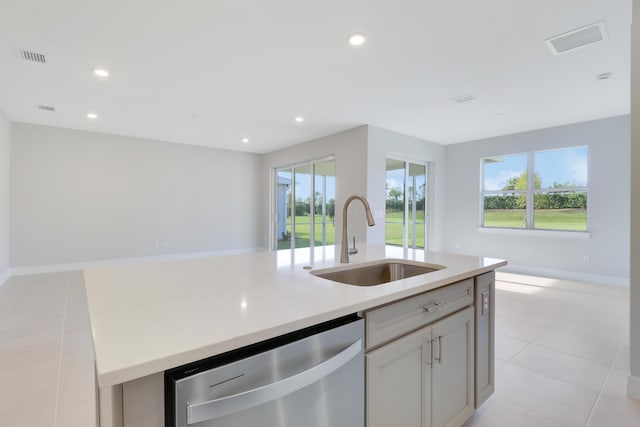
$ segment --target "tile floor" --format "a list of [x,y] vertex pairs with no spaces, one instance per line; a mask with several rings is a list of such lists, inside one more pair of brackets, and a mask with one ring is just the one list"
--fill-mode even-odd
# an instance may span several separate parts
[[91,427],[96,425],[96,401],[93,352],[83,280],[80,272],[13,277],[0,287],[0,427]]
[[496,389],[494,394],[465,425],[465,427],[532,426],[606,426],[625,427],[640,426],[640,402],[626,397],[626,384],[629,366],[628,325],[629,314],[628,289],[544,278],[498,273],[496,290]]
[[[640,426],[640,402],[627,398],[625,392],[629,359],[628,338],[628,290],[599,285],[499,273],[497,286],[496,323],[496,392],[465,425],[498,427],[579,426]],[[41,427],[95,427],[96,401],[91,340],[85,295],[80,272],[13,277],[0,288],[0,426]]]

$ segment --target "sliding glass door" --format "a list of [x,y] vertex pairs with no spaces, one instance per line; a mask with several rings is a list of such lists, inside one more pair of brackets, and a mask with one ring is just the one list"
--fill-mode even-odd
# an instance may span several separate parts
[[385,244],[390,245],[400,246],[417,249],[426,248],[428,224],[427,193],[427,165],[388,158],[386,162],[386,201],[385,230]]
[[325,159],[293,166],[276,169],[275,208],[275,239],[274,248],[279,249],[288,249],[330,245],[334,244],[335,194],[335,159]]

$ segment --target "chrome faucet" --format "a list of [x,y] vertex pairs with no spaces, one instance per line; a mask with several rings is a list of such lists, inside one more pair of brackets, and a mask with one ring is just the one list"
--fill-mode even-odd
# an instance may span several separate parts
[[[349,263],[349,250],[347,230],[347,212],[349,204],[352,200],[356,199],[360,200],[363,204],[365,211],[367,222],[369,226],[374,226],[375,222],[373,216],[371,212],[370,206],[366,198],[362,195],[351,195],[346,201],[343,208],[342,238],[341,247],[341,252],[340,263]],[[354,238],[354,248],[355,246],[355,236]]]

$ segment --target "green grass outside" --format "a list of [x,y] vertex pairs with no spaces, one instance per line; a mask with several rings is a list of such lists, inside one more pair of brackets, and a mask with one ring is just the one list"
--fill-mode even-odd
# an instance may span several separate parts
[[[404,212],[387,212],[386,217],[386,236],[385,240],[386,244],[401,246],[403,245],[403,220]],[[424,212],[418,211],[416,217],[417,222],[416,227],[416,247],[424,248]],[[412,246],[412,230],[410,227],[409,232],[409,246]]]
[[[539,229],[563,230],[576,231],[587,231],[587,214],[586,209],[536,209],[534,213],[534,228]],[[525,228],[525,209],[486,209],[484,215],[484,227],[490,227]]]
[[[310,216],[296,216],[295,239],[295,247],[299,248],[310,247]],[[333,245],[335,240],[335,233],[333,219],[327,217],[326,230],[326,245]],[[317,217],[314,232],[315,235],[314,246],[322,246],[322,228],[321,217]],[[278,240],[277,249],[291,249],[291,240]],[[291,230],[290,219],[287,222],[287,230]]]

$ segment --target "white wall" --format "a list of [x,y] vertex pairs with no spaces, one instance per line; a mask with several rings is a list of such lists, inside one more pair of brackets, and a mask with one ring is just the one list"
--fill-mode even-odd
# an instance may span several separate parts
[[253,248],[260,246],[261,223],[260,218],[260,156],[252,154],[42,126],[12,123],[11,174],[11,268],[164,255]]
[[[507,259],[512,265],[529,268],[558,277],[568,277],[623,285],[628,283],[629,261],[629,178],[630,122],[628,116],[618,117],[446,146],[445,197],[445,251],[488,256]],[[592,238],[584,240],[560,237],[547,237],[482,233],[478,231],[480,202],[480,159],[484,157],[587,144],[590,148],[588,212],[588,220]],[[586,264],[583,260],[584,255],[590,256],[590,263]]]
[[376,220],[379,225],[368,230],[368,242],[379,244],[385,244],[385,229],[384,225],[386,168],[386,158],[390,157],[412,161],[430,162],[432,184],[431,188],[433,192],[430,198],[433,207],[430,232],[430,250],[442,250],[443,239],[444,193],[444,146],[409,136],[375,127],[369,125],[368,140],[367,196],[373,208],[377,213]]
[[630,299],[630,372],[628,394],[640,400],[640,0],[633,0],[632,44],[631,101],[631,179],[631,246],[630,257],[632,261],[630,275],[631,280]]
[[[274,168],[333,155],[336,159],[336,243],[340,243],[342,224],[342,208],[347,197],[353,194],[363,194],[367,197],[375,217],[376,223],[375,227],[367,227],[362,205],[356,201],[349,205],[348,231],[349,237],[356,235],[357,242],[367,242],[377,244],[385,244],[385,227],[384,223],[385,201],[386,158],[391,154],[408,159],[434,162],[436,189],[434,197],[437,206],[435,216],[434,233],[432,250],[441,248],[442,234],[441,220],[443,211],[442,194],[444,149],[441,145],[371,126],[363,126],[266,154],[263,163],[263,177],[272,176]],[[264,181],[264,200],[265,212],[273,209],[270,199],[272,195],[271,188],[272,183]],[[269,239],[267,226],[262,244],[268,246]]]
[[[363,126],[269,153],[263,156],[262,181],[264,222],[263,246],[269,247],[269,213],[273,211],[272,192],[274,168],[322,158],[329,156],[335,156],[336,164],[336,216],[335,220],[336,242],[341,238],[342,216],[342,207],[346,199],[353,194],[367,194],[367,156],[366,152],[367,138],[367,126]],[[350,205],[348,221],[349,225],[349,235],[355,235],[359,242],[366,241],[366,225],[363,206],[356,201]]]
[[9,240],[10,227],[9,222],[10,174],[10,124],[9,120],[2,109],[0,109],[0,285],[2,285],[8,276],[8,270],[10,265]]

